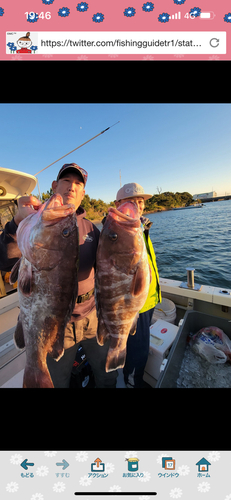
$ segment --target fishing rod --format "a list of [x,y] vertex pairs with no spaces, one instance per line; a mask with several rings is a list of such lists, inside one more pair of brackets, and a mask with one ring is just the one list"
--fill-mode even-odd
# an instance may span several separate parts
[[44,168],[35,174],[34,175],[36,176],[48,168],[53,165],[57,162],[75,151],[88,143],[104,133],[117,124],[121,122],[119,121],[117,122],[111,126],[110,126],[98,134],[93,137],[76,148],[66,154]]

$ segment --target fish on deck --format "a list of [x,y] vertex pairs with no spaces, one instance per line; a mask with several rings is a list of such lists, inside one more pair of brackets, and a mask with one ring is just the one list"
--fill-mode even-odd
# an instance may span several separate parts
[[95,295],[98,319],[97,342],[102,346],[109,338],[110,344],[106,360],[105,371],[109,372],[124,366],[126,357],[126,349],[128,334],[135,334],[139,312],[142,308],[147,298],[150,282],[150,270],[137,205],[132,202],[125,202],[117,209],[111,206],[100,236],[96,259],[96,290]]
[[70,319],[75,303],[78,291],[77,271],[78,261],[78,230],[76,214],[74,205],[63,205],[62,195],[55,194],[35,212],[20,222],[17,232],[17,243],[22,255],[21,259],[17,262],[12,270],[10,279],[13,284],[18,278],[18,286],[20,313],[14,336],[16,346],[21,349],[26,346],[26,363],[23,382],[23,388],[54,388],[47,366],[46,359],[48,354],[58,361],[64,353],[64,332],[67,323]]

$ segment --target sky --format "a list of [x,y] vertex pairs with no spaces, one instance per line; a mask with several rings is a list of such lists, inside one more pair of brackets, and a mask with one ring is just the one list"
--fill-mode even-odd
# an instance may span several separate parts
[[[37,176],[41,193],[50,189],[52,181],[56,178],[59,170],[64,163],[74,162],[89,172],[85,192],[92,198],[101,199],[107,203],[114,200],[120,185],[120,173],[122,184],[136,182],[142,185],[146,193],[153,195],[157,193],[157,188],[167,191],[180,192],[187,191],[193,195],[214,190],[219,194],[231,193],[231,104],[0,104],[0,167],[12,169],[35,175],[40,170],[118,121],[117,125],[46,170]],[[37,186],[32,194],[38,194]]]

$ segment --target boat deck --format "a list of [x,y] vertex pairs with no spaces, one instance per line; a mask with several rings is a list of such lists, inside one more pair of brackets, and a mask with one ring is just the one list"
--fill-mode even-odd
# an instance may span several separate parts
[[[207,286],[202,286],[200,291],[190,289],[180,288],[181,282],[164,278],[160,278],[160,284],[163,297],[171,300],[175,303],[177,314],[175,324],[178,325],[185,315],[186,311],[196,311],[204,313],[231,321],[231,289],[227,290],[223,290],[219,288]],[[26,356],[25,350],[19,351],[15,346],[13,339],[13,335],[17,321],[19,310],[18,293],[16,290],[5,297],[0,298],[0,387],[4,388],[15,387],[22,387],[22,382]],[[122,369],[118,370],[117,388],[125,388]],[[157,381],[145,373],[144,380],[153,387],[156,386]]]

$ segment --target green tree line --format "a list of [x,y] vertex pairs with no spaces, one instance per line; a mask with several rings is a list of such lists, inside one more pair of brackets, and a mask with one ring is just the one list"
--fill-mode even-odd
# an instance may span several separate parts
[[[155,194],[150,199],[145,201],[145,212],[152,212],[159,211],[163,209],[169,209],[182,206],[187,206],[193,203],[193,198],[191,194],[187,192],[180,193],[178,192],[175,193],[171,192],[163,192],[165,193]],[[88,194],[86,194],[81,204],[81,206],[85,209],[87,214],[87,218],[91,220],[103,218],[107,213],[110,206],[115,206],[115,202],[105,203],[102,199],[95,200],[97,199],[90,198]],[[52,189],[46,193],[42,193],[42,200],[43,202],[50,198],[53,193]]]
[[168,209],[184,206],[188,206],[193,203],[193,198],[191,194],[187,192],[181,192],[183,193],[177,192],[176,193],[170,192],[163,192],[165,193],[158,194],[154,194],[150,199],[146,201],[145,205],[145,209],[148,211],[156,211],[161,210],[162,207]]

